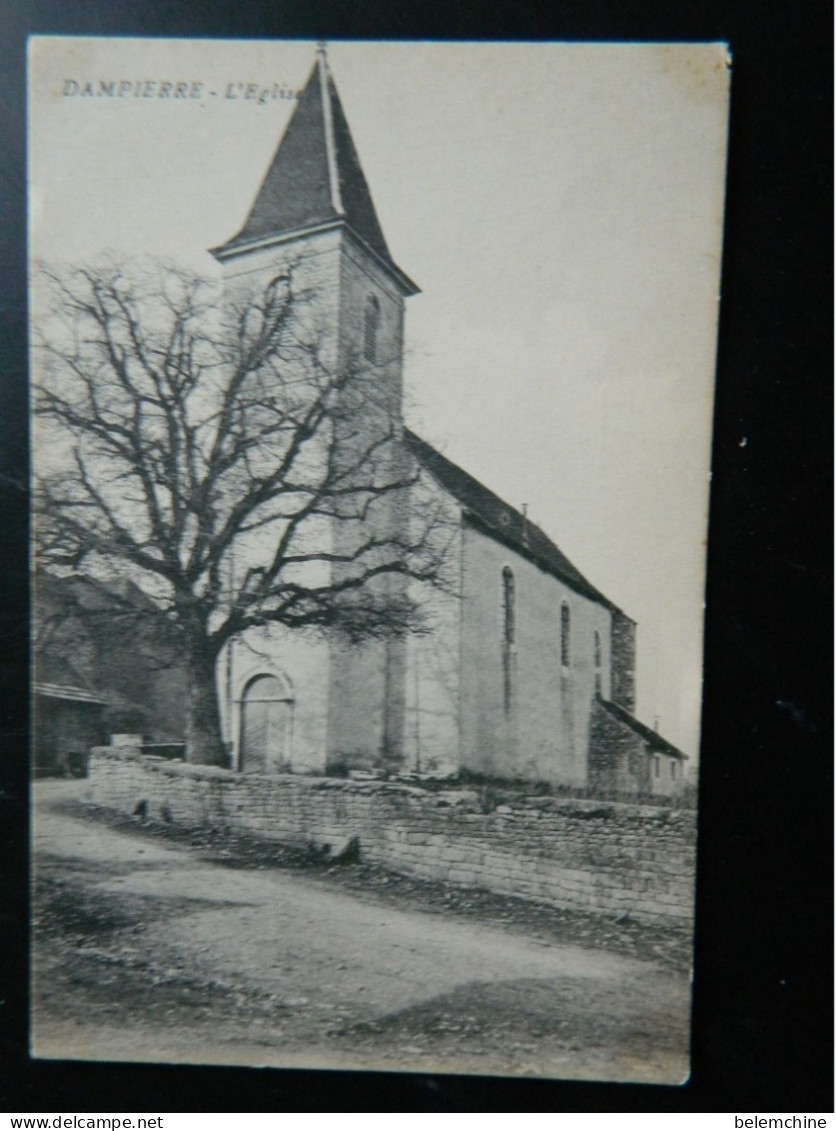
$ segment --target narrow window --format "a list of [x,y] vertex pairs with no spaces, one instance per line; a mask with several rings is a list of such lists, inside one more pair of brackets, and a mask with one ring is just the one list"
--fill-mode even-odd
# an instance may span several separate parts
[[513,572],[507,565],[503,570],[502,576],[503,588],[503,637],[507,646],[512,647],[515,641],[515,581]]
[[657,755],[654,759],[654,773],[656,777],[660,777],[660,759]]
[[602,663],[601,642],[599,631],[594,631],[594,655],[595,677],[595,694],[601,697],[602,693],[601,661]]
[[364,354],[367,361],[375,363],[377,359],[377,340],[380,312],[379,303],[375,295],[369,295],[366,305],[364,333]]
[[670,765],[671,778],[674,779],[676,778],[676,761],[672,759]]
[[568,603],[564,601],[561,606],[561,633],[560,640],[561,664],[564,669],[569,668],[571,660],[571,616]]
[[502,649],[503,671],[503,699],[506,712],[511,709],[513,694],[513,653],[515,642],[515,581],[513,572],[507,565],[502,572]]

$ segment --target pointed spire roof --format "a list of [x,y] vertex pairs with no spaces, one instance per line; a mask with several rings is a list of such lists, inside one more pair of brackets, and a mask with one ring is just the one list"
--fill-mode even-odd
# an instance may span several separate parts
[[235,237],[211,253],[221,260],[252,245],[267,243],[282,237],[325,226],[345,226],[396,279],[406,294],[416,293],[418,289],[393,261],[383,234],[328,64],[324,46],[319,47],[315,64],[261,185],[244,226]]

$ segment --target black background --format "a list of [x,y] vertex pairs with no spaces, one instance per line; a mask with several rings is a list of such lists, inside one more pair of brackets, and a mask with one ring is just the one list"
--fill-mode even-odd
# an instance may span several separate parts
[[[822,0],[569,0],[542,11],[512,3],[422,3],[417,0],[272,0],[98,0],[7,2],[0,18],[0,344],[0,489],[3,493],[0,661],[2,916],[0,1008],[0,1105],[7,1110],[36,1112],[219,1111],[665,1111],[808,1112],[833,1110],[831,581],[832,263],[832,31],[830,6]],[[27,961],[27,669],[25,153],[25,38],[32,33],[271,38],[727,40],[733,52],[731,130],[710,526],[705,698],[701,765],[697,937],[692,1079],[682,1088],[399,1075],[33,1062],[26,1055]]]

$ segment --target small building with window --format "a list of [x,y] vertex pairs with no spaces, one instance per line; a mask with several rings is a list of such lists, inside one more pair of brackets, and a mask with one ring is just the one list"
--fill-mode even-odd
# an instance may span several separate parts
[[656,731],[646,726],[617,704],[597,696],[591,715],[589,780],[591,786],[605,792],[668,797],[677,796],[686,790],[686,755],[666,740]]
[[35,701],[33,747],[33,768],[36,776],[86,776],[88,750],[104,741],[103,713],[106,702],[70,663],[53,657],[38,656],[33,691]]

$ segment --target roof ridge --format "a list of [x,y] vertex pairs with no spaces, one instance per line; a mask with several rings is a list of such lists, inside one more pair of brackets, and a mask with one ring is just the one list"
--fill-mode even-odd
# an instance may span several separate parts
[[328,83],[330,76],[324,47],[317,50],[317,58],[316,65],[319,75],[320,96],[322,101],[325,133],[325,141],[331,197],[331,204],[337,214],[341,216],[345,215],[340,189],[339,173],[334,132],[333,111]]
[[404,438],[416,451],[417,457],[439,481],[443,487],[455,496],[465,509],[473,515],[491,536],[508,544],[517,552],[527,557],[540,567],[556,576],[571,588],[630,620],[625,613],[587,580],[543,529],[505,500],[408,428],[404,426]]
[[[481,483],[476,477],[472,475],[441,452],[427,441],[420,437],[413,431],[405,426],[404,433],[408,433],[411,440],[416,441],[427,449],[436,458],[445,462],[456,472],[469,480],[482,491],[489,495],[509,511],[522,518],[522,513],[510,504],[490,488]],[[529,526],[537,529],[533,523],[529,521]]]

